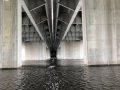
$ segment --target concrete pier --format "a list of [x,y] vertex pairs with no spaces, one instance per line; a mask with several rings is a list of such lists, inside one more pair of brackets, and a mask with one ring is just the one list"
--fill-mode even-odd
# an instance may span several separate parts
[[84,19],[83,19],[85,27],[84,25],[84,28],[85,32],[83,36],[86,36],[86,53],[87,53],[86,55],[88,63],[88,65],[102,65],[106,64],[107,65],[116,64],[120,64],[120,58],[119,60],[120,54],[119,45],[120,39],[119,41],[120,34],[119,36],[120,30],[119,31],[120,27],[119,28],[120,20],[120,1],[118,0],[83,0],[83,11]]
[[21,46],[22,41],[21,36],[22,36],[21,31],[22,33],[21,26],[21,17],[22,19],[21,14],[21,3],[20,1],[22,0],[0,0],[0,68],[17,68],[21,66],[22,65],[21,58]]

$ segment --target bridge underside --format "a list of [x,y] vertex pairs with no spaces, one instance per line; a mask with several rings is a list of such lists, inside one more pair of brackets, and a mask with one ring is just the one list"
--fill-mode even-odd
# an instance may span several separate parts
[[51,58],[58,59],[60,65],[115,65],[120,64],[120,27],[119,28],[120,20],[120,0],[1,0],[0,3],[0,68],[17,68],[23,65],[46,65],[47,60]]

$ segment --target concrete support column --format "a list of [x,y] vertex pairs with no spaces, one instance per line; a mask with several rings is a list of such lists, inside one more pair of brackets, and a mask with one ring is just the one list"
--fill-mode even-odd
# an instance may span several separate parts
[[85,28],[86,32],[87,40],[87,48],[86,46],[87,51],[88,63],[90,65],[101,65],[105,64],[109,65],[114,64],[120,64],[120,4],[120,0],[83,0],[85,4],[85,5],[84,9],[86,13],[84,15],[86,21],[85,25],[86,24]]
[[[106,64],[104,65],[108,64],[107,65],[111,64],[115,64],[117,63],[115,57],[113,57],[113,53],[117,52],[115,50],[115,41],[114,43],[115,39],[115,35],[114,20],[113,21],[114,16],[113,15],[114,11],[113,6],[113,2],[111,1],[117,1],[115,0],[86,0],[84,1],[85,3],[85,8],[86,14],[85,12],[86,24],[86,28],[87,44],[87,50],[88,64],[91,65],[101,65]],[[114,50],[113,48],[114,46]]]
[[22,65],[21,61],[22,63],[21,56],[21,48],[22,44],[21,41],[22,43],[21,34],[21,0],[0,0],[0,68],[16,68],[21,66]]

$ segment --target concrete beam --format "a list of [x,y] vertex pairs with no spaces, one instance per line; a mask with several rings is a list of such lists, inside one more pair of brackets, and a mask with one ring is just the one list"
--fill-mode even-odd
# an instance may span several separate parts
[[44,20],[36,24],[40,24],[48,20],[47,18],[46,20]]
[[79,11],[82,6],[82,0],[79,0],[79,1],[75,10],[69,23],[66,30],[65,31],[64,36],[63,34],[62,41],[64,39],[68,32],[71,26],[74,21],[74,20],[76,17]]
[[43,5],[40,5],[30,10],[31,11],[33,11],[42,7],[43,6],[45,6],[45,4],[41,4]]
[[46,2],[45,7],[47,16],[48,28],[49,26],[50,37],[52,37],[50,29],[50,22],[49,24],[50,20],[48,14],[47,10],[48,11],[47,3]]
[[68,23],[60,19],[58,19],[58,21],[63,22],[63,23],[68,25]]
[[51,13],[52,25],[52,35],[54,32],[54,25],[53,27],[54,23],[54,12],[53,7],[54,9],[53,4],[53,0],[51,0]]
[[68,7],[60,3],[59,4],[59,5],[64,7],[65,8],[70,10],[74,12],[75,10]]
[[[54,35],[55,33],[55,38],[56,40],[56,35],[58,23],[58,19],[56,19],[56,24],[55,31]],[[56,17],[58,18],[59,14],[59,4],[57,2],[57,13]],[[58,1],[59,3],[59,0]]]
[[22,0],[21,3],[23,8],[30,20],[33,25],[38,33],[42,40],[44,41],[44,39],[41,33],[40,32],[40,31],[37,25],[30,12],[25,2],[23,1],[25,0]]

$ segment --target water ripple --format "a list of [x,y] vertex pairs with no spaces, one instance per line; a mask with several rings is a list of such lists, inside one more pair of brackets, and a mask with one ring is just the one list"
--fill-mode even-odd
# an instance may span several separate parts
[[16,70],[0,70],[0,90],[120,90],[120,66],[116,66],[96,67],[87,67],[83,66],[77,67],[56,67],[52,66],[47,68],[35,67],[24,67],[20,69]]

